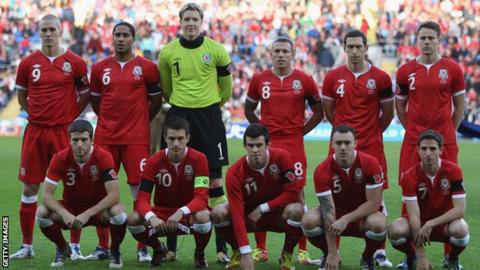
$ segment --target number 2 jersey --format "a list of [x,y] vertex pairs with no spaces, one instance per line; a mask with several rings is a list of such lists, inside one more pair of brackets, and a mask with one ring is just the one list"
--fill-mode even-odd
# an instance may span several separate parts
[[168,148],[158,152],[147,159],[143,173],[143,178],[139,190],[136,202],[136,209],[140,215],[148,220],[148,214],[152,212],[151,199],[151,193],[155,187],[153,208],[172,208],[177,209],[182,208],[184,214],[190,214],[207,208],[208,202],[209,172],[206,156],[202,153],[187,147],[185,156],[181,162],[177,164],[173,164],[167,157]]
[[314,181],[316,196],[321,197],[329,195],[333,196],[337,218],[343,215],[353,211],[366,201],[366,189],[374,189],[383,186],[383,180],[380,165],[376,158],[372,156],[356,150],[356,156],[350,168],[345,169],[336,163],[334,154],[330,155],[327,159],[317,166],[314,172]]
[[50,163],[45,180],[45,182],[56,185],[61,181],[63,182],[63,200],[68,204],[79,207],[86,206],[93,206],[103,199],[106,195],[105,182],[118,179],[114,167],[113,158],[109,152],[95,145],[92,147],[90,159],[82,164],[75,161],[73,151],[71,147],[62,150],[55,154]]
[[226,187],[232,222],[239,246],[244,246],[248,245],[247,231],[245,223],[245,217],[257,207],[262,204],[268,205],[269,211],[278,210],[293,202],[298,202],[300,197],[300,191],[305,184],[305,180],[298,180],[294,172],[294,166],[289,154],[286,150],[275,148],[268,148],[269,163],[263,169],[257,170],[250,168],[247,156],[242,157],[229,168],[226,175]]

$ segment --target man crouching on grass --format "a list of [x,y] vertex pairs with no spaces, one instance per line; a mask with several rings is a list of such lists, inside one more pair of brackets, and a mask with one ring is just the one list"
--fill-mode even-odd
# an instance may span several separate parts
[[[62,234],[61,229],[79,230],[83,227],[91,225],[96,226],[110,226],[111,242],[111,257],[110,268],[119,268],[123,266],[120,256],[119,247],[125,235],[127,215],[124,206],[119,203],[119,188],[117,176],[114,167],[113,159],[109,152],[99,147],[93,145],[93,127],[87,120],[75,120],[69,128],[70,146],[55,154],[48,168],[42,195],[43,204],[37,210],[37,221],[43,234],[57,246],[56,255],[51,265],[53,267],[62,267],[71,250]],[[56,200],[53,195],[60,180],[63,182],[63,200]]]

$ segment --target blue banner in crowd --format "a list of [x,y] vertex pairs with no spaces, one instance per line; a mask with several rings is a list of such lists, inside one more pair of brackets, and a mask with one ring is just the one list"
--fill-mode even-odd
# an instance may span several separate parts
[[[309,133],[305,136],[305,140],[314,141],[329,141],[332,126],[327,123],[321,123]],[[384,133],[384,141],[390,141],[401,142],[403,139],[405,131],[401,125],[396,123],[392,123]],[[245,130],[248,125],[245,121],[240,123],[233,123],[227,126],[227,138],[232,139],[242,139]]]

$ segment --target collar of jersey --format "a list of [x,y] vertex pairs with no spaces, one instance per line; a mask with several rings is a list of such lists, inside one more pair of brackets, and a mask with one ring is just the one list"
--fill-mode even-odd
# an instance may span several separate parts
[[205,36],[201,35],[195,39],[191,41],[190,41],[186,39],[182,36],[180,37],[179,41],[182,46],[189,49],[194,49],[199,47],[203,44],[204,38],[204,37]]

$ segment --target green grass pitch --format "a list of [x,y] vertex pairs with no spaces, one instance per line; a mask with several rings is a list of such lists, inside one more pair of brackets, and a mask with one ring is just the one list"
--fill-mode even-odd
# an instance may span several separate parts
[[[18,212],[21,192],[21,184],[17,179],[20,153],[21,139],[0,137],[0,178],[1,184],[0,215],[10,217],[9,247],[11,253],[16,251],[21,243]],[[467,270],[477,269],[479,260],[474,258],[480,254],[480,214],[478,207],[480,200],[480,180],[478,176],[480,163],[480,144],[469,142],[460,142],[460,164],[463,169],[468,203],[466,219],[470,226],[471,241],[461,258],[462,263]],[[401,199],[399,188],[396,184],[400,143],[386,143],[385,147],[389,168],[390,189],[384,193],[389,215],[389,223],[399,216]],[[21,261],[10,261],[9,269],[49,269],[55,252],[54,245],[43,236],[36,227],[34,236],[35,258]],[[326,142],[306,142],[306,147],[308,159],[308,174],[306,190],[307,203],[310,207],[318,205],[313,188],[312,173],[317,164],[325,157],[328,146]],[[349,238],[342,238],[340,251],[342,260],[342,269],[359,269],[359,258],[365,244],[359,239]],[[192,269],[193,253],[194,244],[192,236],[179,237],[178,244],[178,261],[161,265],[163,269]],[[126,237],[121,247],[124,269],[142,269],[149,268],[147,263],[139,264],[136,260],[136,244],[128,231]],[[269,233],[267,239],[270,261],[257,265],[257,269],[278,269],[278,258],[283,241],[283,235]],[[97,243],[97,238],[94,228],[88,227],[83,230],[81,241],[82,253],[86,255],[93,250]],[[93,262],[89,261],[67,261],[65,269],[103,269],[108,268],[108,261]],[[442,247],[439,243],[434,243],[428,249],[428,255],[435,269],[441,269]],[[245,153],[240,140],[229,140],[230,163],[232,163]],[[131,210],[131,197],[126,182],[125,175],[122,171],[120,175],[121,181],[121,201]],[[212,240],[207,247],[207,256],[210,263],[210,269],[223,269],[224,267],[215,263],[215,246]],[[387,242],[387,252],[390,259],[395,265],[404,257],[396,251]],[[312,258],[320,257],[320,251],[309,244],[309,250]],[[302,266],[297,264],[295,269],[318,269],[313,266]],[[64,233],[68,241],[70,234]],[[251,241],[253,248],[255,242]]]

